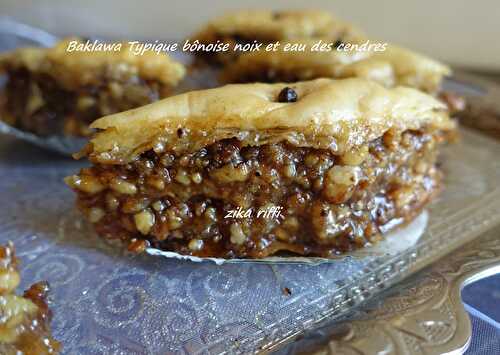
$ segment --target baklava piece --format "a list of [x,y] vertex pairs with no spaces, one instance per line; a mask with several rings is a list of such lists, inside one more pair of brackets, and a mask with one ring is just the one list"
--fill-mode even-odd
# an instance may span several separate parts
[[0,71],[7,75],[7,81],[0,98],[0,118],[15,127],[42,136],[55,135],[88,136],[91,132],[88,125],[99,117],[141,106],[166,97],[185,75],[185,67],[166,55],[148,51],[141,55],[135,55],[128,43],[122,43],[119,50],[93,51],[67,51],[71,41],[82,41],[75,39],[68,39],[60,42],[52,48],[22,48],[0,56]]
[[40,282],[33,285],[21,296],[14,294],[20,282],[20,278],[17,268],[18,261],[15,256],[14,245],[10,243],[6,246],[0,246],[0,353],[8,355],[40,355],[57,354],[60,349],[60,344],[52,338],[50,330],[51,313],[46,302],[46,298],[49,288],[47,282]]
[[[245,53],[238,57],[236,61],[226,66],[221,73],[221,80],[226,83],[273,82],[292,82],[322,78],[338,78],[359,77],[376,81],[387,87],[393,87],[397,85],[403,85],[413,87],[434,94],[439,90],[443,77],[450,74],[450,68],[436,61],[424,56],[391,44],[386,44],[385,51],[381,47],[382,43],[369,41],[364,39],[349,41],[322,40],[321,44],[330,45],[330,50],[319,51],[318,40],[307,39],[294,41],[289,43],[303,46],[304,51],[286,51],[284,42],[278,51],[260,51]],[[345,50],[346,44],[358,50]]]
[[77,194],[77,205],[104,238],[118,238],[129,244],[129,250],[140,251],[150,247],[192,255],[231,258],[261,258],[283,251],[309,256],[331,256],[368,245],[390,230],[414,218],[439,190],[441,175],[435,162],[439,146],[451,136],[455,126],[449,118],[446,106],[432,97],[413,89],[400,87],[389,90],[371,81],[356,78],[340,80],[322,79],[291,84],[241,84],[183,94],[138,109],[102,118],[91,125],[99,131],[77,157],[87,156],[94,165],[65,180]]
[[[310,10],[278,11],[262,10],[246,10],[226,14],[212,21],[190,39],[206,45],[220,43],[229,44],[231,49],[237,44],[250,44],[257,42],[264,45],[278,41],[306,38],[333,38],[356,39],[362,36],[359,30],[347,23],[334,17],[329,13],[324,11]],[[242,52],[230,50],[225,52],[211,52],[199,51],[195,53],[198,57],[198,62],[207,63],[213,65],[223,65],[231,62]]]

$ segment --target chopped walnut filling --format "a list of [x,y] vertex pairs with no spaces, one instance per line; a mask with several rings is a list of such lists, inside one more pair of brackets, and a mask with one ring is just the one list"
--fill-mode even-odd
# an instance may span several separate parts
[[[78,175],[69,177],[65,180],[78,194],[78,206],[95,226],[98,233],[106,238],[118,238],[130,244],[129,249],[141,251],[150,246],[160,249],[201,256],[262,258],[283,251],[305,255],[330,256],[364,246],[378,239],[381,234],[413,218],[438,190],[441,176],[435,165],[438,143],[447,138],[443,132],[423,129],[418,131],[388,132],[382,137],[341,155],[335,155],[330,150],[294,146],[288,142],[272,143],[259,146],[245,146],[235,138],[222,140],[190,153],[149,150],[127,165],[96,164],[90,168],[82,169]],[[282,216],[275,218],[258,217],[257,211],[273,206],[283,207]],[[229,212],[239,208],[252,211],[251,215],[240,218]]]
[[47,282],[39,282],[31,286],[22,297],[14,293],[20,282],[20,278],[17,268],[17,261],[12,243],[5,246],[0,246],[0,353],[5,354],[41,355],[58,354],[61,345],[51,337],[50,330],[51,313],[46,302],[46,298],[49,288]]
[[166,95],[168,91],[166,87],[159,82],[143,80],[132,70],[125,65],[108,67],[100,85],[88,85],[73,89],[67,89],[63,87],[53,78],[45,74],[32,72],[25,68],[18,68],[7,72],[8,79],[4,93],[3,118],[10,124],[16,127],[42,136],[64,134],[78,136],[88,136],[91,132],[88,127],[90,123],[99,117],[137,107],[153,102]]

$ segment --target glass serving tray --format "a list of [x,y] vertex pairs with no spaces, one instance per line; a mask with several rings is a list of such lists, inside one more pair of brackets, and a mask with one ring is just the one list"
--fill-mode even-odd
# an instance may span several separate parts
[[463,130],[461,142],[448,148],[442,158],[447,176],[445,191],[429,208],[429,222],[427,230],[417,243],[395,256],[349,258],[322,265],[216,264],[174,260],[147,255],[135,257],[124,254],[120,249],[101,242],[73,208],[73,193],[62,183],[62,178],[78,169],[81,164],[44,152],[18,141],[2,137],[0,144],[0,242],[14,241],[21,261],[22,288],[38,280],[48,280],[52,287],[53,328],[55,337],[62,342],[66,354],[138,354],[249,353],[272,348],[326,318],[335,319],[377,293],[468,241],[500,221],[500,144],[475,133]]

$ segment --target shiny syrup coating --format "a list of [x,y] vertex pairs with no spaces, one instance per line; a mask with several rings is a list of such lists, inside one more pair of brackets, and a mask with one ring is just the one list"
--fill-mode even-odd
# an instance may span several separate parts
[[[97,164],[90,168],[82,169],[78,175],[67,178],[66,182],[78,193],[77,204],[101,236],[108,239],[120,239],[129,244],[129,250],[140,252],[150,246],[161,249],[199,256],[262,258],[282,251],[315,256],[331,256],[365,246],[379,239],[381,234],[412,219],[438,190],[441,176],[435,165],[438,144],[443,138],[440,131],[423,131],[387,132],[383,137],[338,156],[328,150],[294,146],[286,142],[282,142],[257,146],[244,146],[236,139],[221,140],[192,153],[177,154],[167,151],[147,151],[136,160],[125,165]],[[258,217],[258,211],[280,207],[283,211],[279,217]],[[252,211],[252,214],[235,216],[233,210]]]

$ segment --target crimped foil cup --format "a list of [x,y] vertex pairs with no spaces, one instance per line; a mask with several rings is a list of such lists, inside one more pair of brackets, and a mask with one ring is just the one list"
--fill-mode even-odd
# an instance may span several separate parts
[[0,133],[2,133],[30,143],[44,149],[56,152],[69,157],[74,153],[77,152],[83,148],[87,140],[83,138],[72,137],[68,136],[53,136],[41,137],[29,132],[26,132],[15,128],[0,120]]

